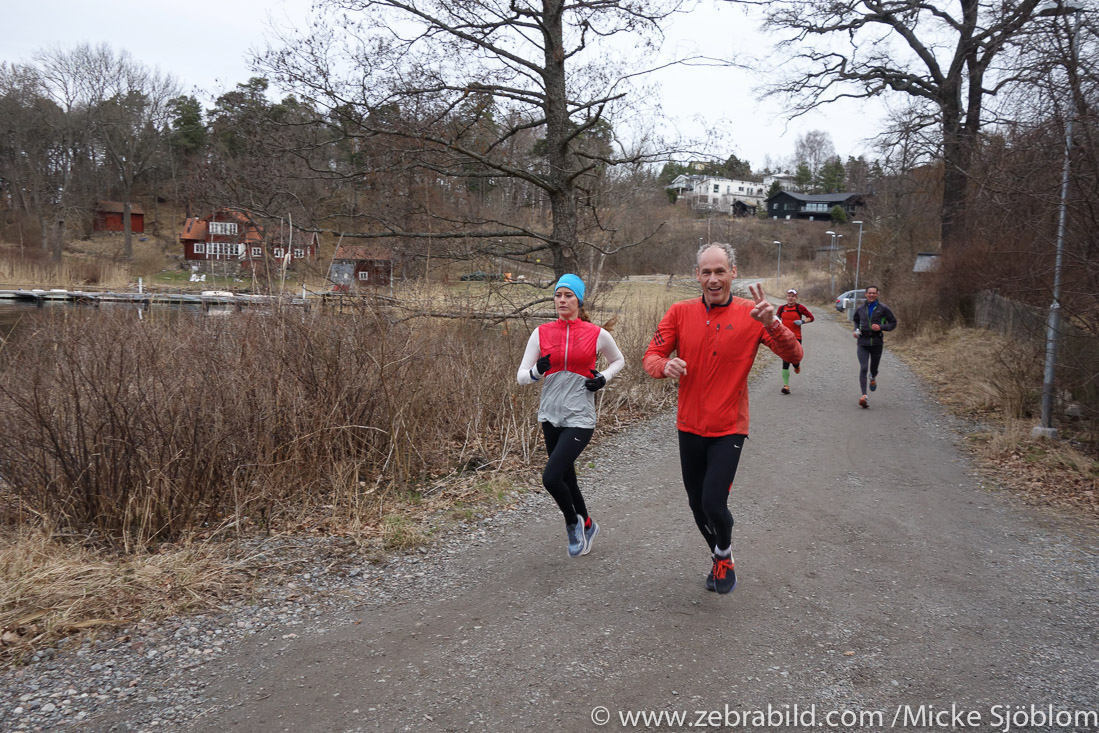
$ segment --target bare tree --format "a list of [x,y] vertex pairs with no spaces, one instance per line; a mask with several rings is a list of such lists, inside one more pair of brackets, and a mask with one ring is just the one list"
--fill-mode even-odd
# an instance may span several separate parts
[[167,129],[171,119],[170,101],[181,93],[172,76],[165,76],[133,60],[125,50],[115,54],[106,44],[93,49],[85,46],[76,51],[84,60],[79,79],[88,99],[90,117],[97,140],[101,144],[121,183],[123,210],[124,256],[129,259],[133,257],[131,210],[135,181],[154,168],[163,149],[163,130]]
[[794,51],[793,59],[783,67],[784,77],[768,89],[793,101],[795,115],[844,98],[871,98],[889,94],[901,95],[915,102],[908,126],[937,129],[944,167],[940,231],[944,248],[956,246],[965,235],[970,163],[978,142],[988,99],[1013,82],[1025,71],[1008,62],[1016,42],[1031,32],[1040,0],[1017,0],[991,4],[973,0],[959,0],[956,13],[943,4],[917,0],[867,0],[828,2],[821,0],[774,0],[766,6],[766,27],[785,35],[780,48]]
[[[581,209],[597,222],[589,193],[608,166],[645,159],[641,154],[625,152],[614,136],[611,111],[627,97],[628,81],[640,71],[615,53],[618,36],[628,35],[644,45],[659,37],[661,21],[678,9],[682,0],[535,0],[322,0],[318,5],[338,15],[334,23],[319,24],[302,37],[290,39],[258,62],[275,79],[327,114],[345,149],[354,149],[359,164],[371,159],[391,172],[387,183],[406,201],[403,220],[374,221],[371,235],[432,242],[482,243],[497,256],[521,259],[547,253],[555,274],[576,270],[582,243]],[[429,191],[464,191],[470,199],[508,201],[525,208],[526,216],[502,216],[482,206],[464,205],[464,212],[433,210]],[[351,166],[329,172],[365,180],[368,171]],[[548,206],[549,222],[541,221],[542,204]]]
[[826,131],[814,130],[798,137],[795,143],[795,164],[805,163],[808,167],[811,174],[814,178],[818,177],[824,163],[836,155],[834,145],[830,135]]

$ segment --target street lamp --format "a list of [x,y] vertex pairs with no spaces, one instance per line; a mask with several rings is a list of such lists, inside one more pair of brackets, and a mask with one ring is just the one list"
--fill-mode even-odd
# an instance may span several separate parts
[[[852,224],[857,224],[859,227],[859,232],[857,252],[856,269],[854,288],[857,291],[859,287],[859,279],[861,260],[861,244],[863,225],[863,221],[853,221]],[[855,297],[857,303],[857,293]]]
[[835,232],[830,230],[825,232],[827,234],[831,236],[831,248],[829,260],[829,265],[831,285],[831,295],[835,297],[834,274],[834,265],[836,246],[836,241],[838,238],[842,238],[843,234],[838,234]]
[[[1047,325],[1045,362],[1041,406],[1041,425],[1032,429],[1032,437],[1056,439],[1057,431],[1052,426],[1052,414],[1054,398],[1054,383],[1061,310],[1060,295],[1070,167],[1075,102],[1072,98],[1065,124],[1065,144],[1059,207],[1053,289],[1053,299],[1050,307]],[[1082,8],[1058,3],[1036,12],[1039,17],[1054,17],[1074,15],[1074,26],[1069,38],[1069,58],[1067,64],[1075,66],[1077,40],[1081,25]],[[1065,65],[1069,76],[1070,94],[1075,97],[1070,67]]]
[[781,268],[781,249],[782,245],[781,241],[775,240],[772,244],[777,245],[778,249],[777,271],[776,278],[776,288],[780,288]]

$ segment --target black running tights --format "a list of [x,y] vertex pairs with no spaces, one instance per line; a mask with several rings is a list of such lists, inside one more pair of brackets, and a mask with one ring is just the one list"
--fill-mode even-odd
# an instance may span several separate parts
[[867,374],[869,369],[870,378],[876,378],[883,349],[883,345],[881,343],[869,346],[859,345],[857,348],[857,354],[860,366],[859,379],[862,396],[867,394]]
[[541,422],[543,433],[549,457],[542,475],[543,484],[559,506],[565,518],[566,525],[576,523],[578,514],[584,519],[588,519],[588,513],[584,499],[580,491],[575,470],[575,461],[592,437],[595,429],[568,427],[557,428],[548,422]]
[[679,430],[678,434],[682,476],[688,497],[689,505],[699,529],[711,550],[729,547],[734,520],[728,508],[728,499],[732,483],[735,477],[746,435],[736,434],[714,437],[705,437]]

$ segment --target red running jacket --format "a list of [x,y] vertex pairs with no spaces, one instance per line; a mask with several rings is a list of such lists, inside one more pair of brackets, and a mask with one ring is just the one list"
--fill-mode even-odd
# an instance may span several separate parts
[[673,351],[687,364],[687,372],[679,381],[677,424],[679,430],[707,437],[749,433],[749,415],[747,379],[761,342],[786,362],[800,363],[804,351],[792,332],[776,319],[769,331],[749,315],[755,302],[733,296],[726,305],[707,308],[703,297],[673,304],[661,321],[643,359],[643,367],[654,378],[664,378],[664,367]]

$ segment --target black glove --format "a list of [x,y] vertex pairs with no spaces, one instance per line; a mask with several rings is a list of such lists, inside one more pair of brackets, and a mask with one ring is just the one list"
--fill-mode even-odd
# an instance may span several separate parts
[[551,366],[550,360],[550,356],[548,353],[541,356],[536,363],[536,368],[540,376],[548,372]]
[[588,391],[595,392],[603,388],[606,383],[606,379],[602,374],[595,370],[591,370],[592,377],[585,380],[584,385]]

